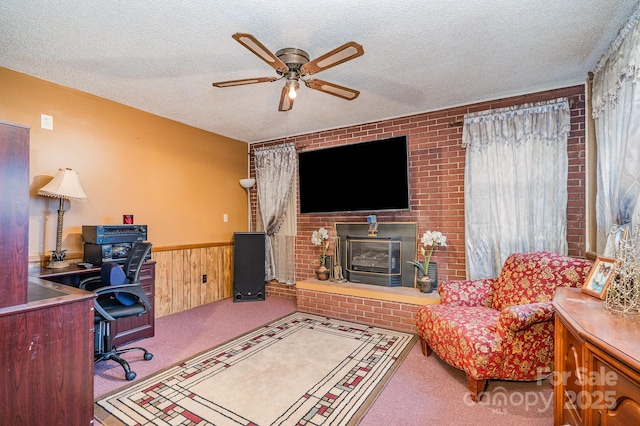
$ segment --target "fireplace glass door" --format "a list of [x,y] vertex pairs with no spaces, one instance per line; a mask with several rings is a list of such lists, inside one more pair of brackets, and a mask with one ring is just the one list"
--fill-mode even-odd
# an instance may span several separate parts
[[347,236],[347,263],[346,267],[348,275],[347,279],[351,282],[363,283],[387,286],[398,286],[402,285],[401,268],[401,238],[397,237],[383,238],[371,238],[353,237]]

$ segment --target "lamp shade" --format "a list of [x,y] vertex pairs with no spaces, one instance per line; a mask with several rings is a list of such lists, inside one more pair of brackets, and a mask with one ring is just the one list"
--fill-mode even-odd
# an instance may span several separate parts
[[60,169],[56,175],[48,184],[41,188],[38,192],[41,195],[59,198],[72,199],[86,199],[87,197],[81,186],[78,173],[71,169],[68,168],[64,169]]
[[248,189],[252,188],[256,181],[256,180],[252,178],[248,178],[246,179],[240,179],[239,183],[243,188]]

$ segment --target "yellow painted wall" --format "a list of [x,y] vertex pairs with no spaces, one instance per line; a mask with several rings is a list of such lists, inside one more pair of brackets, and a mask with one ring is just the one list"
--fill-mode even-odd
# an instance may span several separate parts
[[[235,232],[247,231],[247,193],[238,183],[239,179],[247,177],[247,143],[198,129],[85,93],[0,67],[0,120],[30,126],[30,197],[29,254],[31,260],[55,249],[58,200],[37,196],[37,191],[61,168],[67,167],[78,171],[83,188],[88,197],[86,201],[72,200],[66,203],[62,248],[69,251],[69,257],[82,254],[81,225],[122,224],[122,214],[134,214],[135,223],[148,225],[149,240],[157,247],[231,241]],[[53,116],[53,131],[40,128],[41,113]],[[222,220],[225,213],[230,217],[227,223]]]

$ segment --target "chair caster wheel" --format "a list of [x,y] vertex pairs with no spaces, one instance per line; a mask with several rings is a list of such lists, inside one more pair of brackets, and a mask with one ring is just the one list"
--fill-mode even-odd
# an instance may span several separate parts
[[136,373],[132,371],[128,371],[125,376],[128,381],[131,381],[135,379],[136,375]]
[[152,359],[153,358],[153,354],[152,354],[148,352],[147,351],[144,355],[144,360],[148,361]]

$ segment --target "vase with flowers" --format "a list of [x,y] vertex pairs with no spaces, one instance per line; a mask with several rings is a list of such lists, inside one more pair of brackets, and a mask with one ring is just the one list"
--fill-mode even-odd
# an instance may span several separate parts
[[446,247],[446,238],[440,231],[426,231],[421,238],[422,245],[420,248],[420,252],[425,261],[415,260],[406,261],[413,265],[417,270],[416,284],[420,291],[426,293],[430,293],[433,289],[433,284],[430,277],[428,275],[430,259],[436,246],[440,245]]
[[319,280],[325,280],[329,279],[329,270],[326,266],[326,262],[329,245],[329,235],[327,230],[323,226],[317,230],[313,231],[311,240],[314,245],[321,247],[320,266],[315,270],[316,275]]

